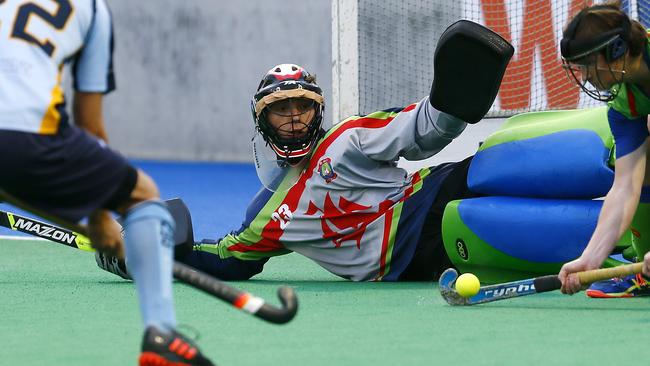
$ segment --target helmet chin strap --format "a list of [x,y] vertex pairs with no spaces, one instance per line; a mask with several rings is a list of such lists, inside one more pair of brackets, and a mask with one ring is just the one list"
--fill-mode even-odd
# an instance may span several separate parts
[[283,166],[281,167],[286,167],[295,168],[299,167],[307,160],[307,156],[302,156],[304,157],[294,158],[287,158],[282,162]]
[[287,147],[281,148],[273,143],[269,143],[269,144],[276,154],[278,158],[278,161],[287,166],[294,166],[299,165],[302,160],[306,158],[311,153],[312,147],[314,143],[312,142],[307,146],[301,149],[297,150],[290,151]]

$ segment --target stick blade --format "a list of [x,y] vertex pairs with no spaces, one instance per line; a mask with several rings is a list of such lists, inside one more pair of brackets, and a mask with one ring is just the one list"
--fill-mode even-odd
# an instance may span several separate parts
[[468,299],[461,296],[456,292],[455,287],[455,282],[458,277],[458,273],[454,268],[449,268],[443,272],[439,280],[439,287],[441,295],[449,305],[455,306],[464,305],[468,305]]

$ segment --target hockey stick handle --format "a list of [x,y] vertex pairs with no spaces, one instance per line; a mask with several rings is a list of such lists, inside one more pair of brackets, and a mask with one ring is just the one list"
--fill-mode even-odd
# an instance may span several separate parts
[[[173,267],[173,275],[178,280],[214,296],[238,308],[266,321],[277,324],[287,323],[295,316],[298,306],[297,297],[292,289],[288,287],[282,287],[278,289],[278,295],[282,304],[281,309],[266,303],[263,299],[230,286],[219,280],[184,264],[175,261]],[[48,224],[49,227],[68,233],[88,237],[86,228],[80,225],[68,222],[58,217],[54,217],[34,208],[0,189],[0,199],[17,207],[46,219],[62,227],[61,228]],[[25,233],[51,240],[51,241],[80,249],[87,250],[79,245],[43,236],[34,231],[28,230]],[[0,225],[13,229],[8,220],[8,212],[0,211],[6,219],[0,220]],[[21,217],[35,223],[44,224],[42,222]]]
[[591,270],[587,271],[580,272],[577,274],[580,280],[581,284],[588,285],[594,282],[612,278],[615,277],[623,277],[628,275],[641,273],[643,268],[643,263],[632,263],[634,264],[629,264],[615,267]]
[[[643,263],[634,263],[615,267],[582,271],[577,273],[580,283],[585,286],[597,281],[605,280],[615,277],[623,277],[628,275],[642,273]],[[534,281],[535,288],[537,293],[553,291],[561,288],[561,282],[557,275],[549,275],[535,278]]]
[[206,274],[201,272],[181,263],[175,262],[173,269],[174,277],[197,288],[221,299],[244,311],[269,322],[277,324],[283,324],[289,322],[296,314],[298,307],[297,298],[293,289],[289,287],[280,287],[278,290],[278,297],[283,307],[276,307],[267,303],[261,298],[227,285]]

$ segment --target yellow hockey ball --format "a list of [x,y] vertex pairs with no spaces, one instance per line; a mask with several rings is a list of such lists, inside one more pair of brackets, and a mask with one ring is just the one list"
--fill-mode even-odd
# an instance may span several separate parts
[[455,288],[458,294],[463,297],[467,298],[471,297],[475,295],[479,292],[480,287],[480,283],[478,278],[474,274],[468,273],[464,273],[458,277],[455,284]]

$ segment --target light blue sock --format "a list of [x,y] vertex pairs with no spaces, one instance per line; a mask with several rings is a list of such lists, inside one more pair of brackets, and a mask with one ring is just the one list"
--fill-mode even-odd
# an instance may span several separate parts
[[166,206],[161,201],[147,201],[137,205],[127,212],[124,222],[124,238],[127,263],[128,270],[135,282],[138,294],[141,312],[145,328],[152,325],[162,330],[168,330],[175,327],[176,323],[172,291],[173,239],[175,224]]

